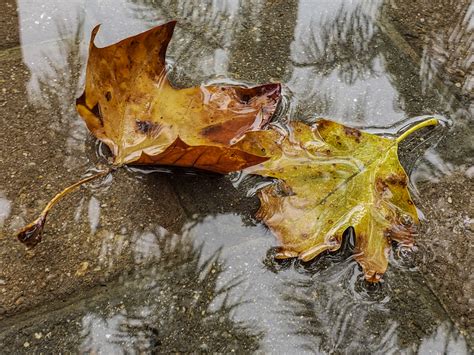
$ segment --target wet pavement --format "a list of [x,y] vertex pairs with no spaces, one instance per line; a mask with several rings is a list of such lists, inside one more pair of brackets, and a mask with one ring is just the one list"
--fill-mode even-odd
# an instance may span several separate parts
[[[472,286],[474,148],[472,106],[472,52],[473,22],[471,1],[331,1],[95,1],[55,1],[5,0],[5,9],[0,18],[0,115],[1,121],[0,236],[0,353],[36,353],[67,352],[106,353],[205,352],[322,353],[471,353],[473,345]],[[323,117],[376,132],[391,134],[422,116],[435,114],[451,123],[411,139],[401,147],[401,158],[412,179],[416,204],[424,217],[415,253],[408,255],[394,251],[383,285],[371,288],[364,284],[362,273],[348,250],[306,264],[294,263],[275,264],[266,254],[276,243],[270,232],[254,218],[259,199],[252,194],[256,182],[235,175],[223,176],[171,169],[122,169],[101,181],[86,185],[51,212],[43,240],[33,251],[27,251],[13,237],[15,230],[31,220],[56,192],[106,163],[102,146],[89,134],[73,105],[81,90],[91,28],[101,22],[98,45],[106,45],[174,18],[179,20],[168,54],[172,82],[181,87],[213,82],[260,84],[275,81],[284,82],[284,103],[276,119],[290,118],[311,121]]]

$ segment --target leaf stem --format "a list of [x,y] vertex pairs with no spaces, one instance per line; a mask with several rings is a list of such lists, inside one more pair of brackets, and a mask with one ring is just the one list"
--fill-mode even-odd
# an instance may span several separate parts
[[435,118],[431,118],[421,122],[411,127],[406,131],[398,137],[396,138],[396,142],[399,143],[402,141],[407,137],[416,131],[422,128],[429,126],[433,126],[439,124],[439,120]]
[[70,193],[78,187],[88,182],[99,178],[111,172],[113,170],[110,168],[108,169],[82,179],[67,187],[53,197],[48,203],[37,218],[34,221],[27,225],[17,232],[17,238],[28,247],[33,247],[41,241],[41,233],[43,229],[46,219],[47,215],[54,205],[60,201],[64,197]]

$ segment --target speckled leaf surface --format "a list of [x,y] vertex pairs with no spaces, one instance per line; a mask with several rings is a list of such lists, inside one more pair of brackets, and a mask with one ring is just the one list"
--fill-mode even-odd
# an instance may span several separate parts
[[238,144],[239,148],[252,154],[270,157],[268,161],[249,168],[247,172],[277,179],[274,183],[259,191],[261,205],[258,216],[277,236],[281,244],[277,257],[282,258],[297,257],[305,261],[311,260],[325,251],[334,251],[340,248],[344,231],[352,225],[356,235],[356,249],[355,258],[363,268],[367,281],[377,282],[386,270],[391,241],[395,241],[405,246],[411,246],[418,221],[417,213],[407,188],[408,178],[398,159],[397,153],[398,145],[395,140],[367,133],[329,121],[322,120],[311,126],[300,122],[290,122],[288,133],[275,129],[249,133]]

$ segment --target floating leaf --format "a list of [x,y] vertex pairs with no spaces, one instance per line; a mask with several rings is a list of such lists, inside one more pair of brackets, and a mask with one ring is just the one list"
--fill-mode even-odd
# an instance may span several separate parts
[[77,109],[94,135],[108,145],[114,157],[114,165],[133,164],[161,164],[192,167],[223,173],[239,170],[263,161],[261,157],[249,154],[229,147],[248,131],[261,128],[273,114],[280,98],[280,84],[270,84],[249,88],[237,86],[204,86],[181,89],[173,88],[167,77],[165,62],[166,50],[176,23],[172,21],[104,48],[97,48],[93,43],[100,26],[93,30],[89,51],[84,94],[77,100]]
[[[260,190],[259,195],[261,203],[258,215],[279,239],[281,245],[276,258],[296,257],[308,262],[325,251],[335,251],[340,248],[344,231],[350,227],[354,227],[356,238],[356,259],[362,267],[367,281],[378,282],[387,268],[387,256],[392,240],[411,248],[418,220],[417,213],[407,188],[408,178],[397,157],[398,144],[406,135],[394,140],[367,133],[326,120],[322,120],[311,126],[300,122],[290,122],[289,133],[274,129],[248,133],[238,144],[239,148],[252,154],[268,157],[268,161],[249,168],[247,172],[277,179],[275,183]],[[424,122],[410,131],[438,122],[433,119]]]

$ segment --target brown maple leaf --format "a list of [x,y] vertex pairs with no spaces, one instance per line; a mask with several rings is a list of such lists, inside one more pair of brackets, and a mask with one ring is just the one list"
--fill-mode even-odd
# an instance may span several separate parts
[[[86,74],[85,91],[76,103],[77,109],[91,132],[108,146],[112,152],[114,168],[126,164],[169,165],[198,168],[219,173],[237,171],[266,160],[267,158],[247,153],[231,146],[247,132],[262,128],[273,114],[280,100],[281,84],[270,84],[252,87],[212,85],[181,89],[173,88],[167,77],[165,61],[167,47],[177,21],[172,21],[103,48],[95,47],[94,40],[99,30],[99,25],[92,30]],[[41,239],[41,234],[49,211],[61,198],[82,184],[104,175],[110,170],[86,178],[66,188],[51,200],[37,219],[20,230],[16,236],[29,247],[35,246]]]
[[99,27],[93,30],[90,44],[84,93],[77,101],[77,108],[92,133],[109,146],[114,158],[114,165],[133,164],[154,164],[193,167],[221,173],[236,171],[263,161],[262,158],[235,149],[230,146],[249,131],[259,129],[269,121],[280,99],[281,84],[269,84],[250,88],[238,86],[204,86],[181,89],[174,88],[167,78],[165,61],[166,51],[176,23],[172,21],[104,48],[97,48],[94,43]]

